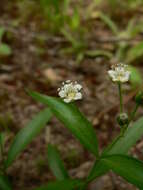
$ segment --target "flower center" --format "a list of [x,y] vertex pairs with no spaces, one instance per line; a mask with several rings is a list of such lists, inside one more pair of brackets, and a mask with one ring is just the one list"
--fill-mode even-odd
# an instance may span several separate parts
[[118,77],[124,77],[124,73],[123,72],[119,72],[118,75]]
[[70,99],[74,99],[76,95],[77,94],[73,91],[70,91],[67,93],[67,97]]

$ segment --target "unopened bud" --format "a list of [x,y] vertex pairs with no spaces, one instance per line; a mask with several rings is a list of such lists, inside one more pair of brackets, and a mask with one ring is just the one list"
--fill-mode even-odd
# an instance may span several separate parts
[[120,126],[122,126],[127,125],[129,121],[128,116],[126,113],[122,113],[117,117],[117,121]]
[[135,99],[136,104],[143,105],[143,92],[141,91],[139,91],[136,96]]

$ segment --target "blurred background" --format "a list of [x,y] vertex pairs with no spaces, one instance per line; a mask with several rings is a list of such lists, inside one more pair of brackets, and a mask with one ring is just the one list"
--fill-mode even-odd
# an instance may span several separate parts
[[[1,0],[0,3],[0,130],[5,132],[6,136],[5,149],[7,151],[11,141],[15,135],[32,117],[36,113],[42,109],[42,105],[32,100],[25,92],[25,88],[38,91],[51,96],[57,96],[57,88],[61,86],[62,81],[69,80],[78,81],[83,87],[84,96],[82,101],[76,102],[81,110],[93,124],[94,128],[96,129],[101,149],[102,149],[119,133],[120,129],[116,123],[116,119],[119,109],[119,101],[117,88],[109,79],[107,72],[111,65],[117,63],[121,62],[129,64],[132,72],[130,82],[123,87],[124,95],[124,103],[126,107],[126,111],[130,111],[134,104],[134,97],[137,91],[142,89],[143,53],[143,0],[74,0]],[[86,176],[94,161],[93,156],[87,152],[63,125],[62,126],[54,117],[43,131],[17,159],[8,172],[14,186],[14,190],[28,190],[54,179],[54,177],[48,168],[47,161],[46,147],[49,142],[55,145],[61,153],[62,157],[71,176],[80,178]],[[88,190],[135,190],[136,188],[132,186],[116,175],[111,172],[89,185]],[[131,151],[135,157],[143,159],[143,141],[139,141],[137,145]],[[137,118],[143,114],[141,107],[136,117]]]

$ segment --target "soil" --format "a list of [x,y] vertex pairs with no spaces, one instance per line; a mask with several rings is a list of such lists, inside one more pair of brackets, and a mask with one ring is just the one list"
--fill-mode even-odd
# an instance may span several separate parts
[[[21,128],[23,128],[31,119],[34,115],[44,108],[44,106],[36,102],[26,94],[26,89],[35,90],[51,96],[57,96],[57,88],[60,87],[62,82],[69,79],[78,82],[83,85],[83,92],[84,96],[82,100],[76,103],[80,109],[92,123],[96,131],[99,141],[100,151],[119,133],[120,129],[116,121],[117,114],[119,113],[119,100],[117,86],[110,81],[107,72],[112,62],[107,59],[102,57],[91,58],[85,57],[83,61],[79,64],[76,63],[75,56],[68,56],[60,53],[60,49],[66,44],[61,36],[49,36],[48,32],[35,30],[35,22],[30,22],[25,26],[24,24],[17,27],[13,27],[12,22],[14,11],[14,7],[12,7],[10,16],[6,10],[2,10],[4,11],[0,18],[0,24],[6,28],[8,35],[4,37],[4,41],[8,43],[12,48],[12,55],[6,58],[1,58],[0,73],[0,114],[6,123],[5,124],[8,129],[7,136],[7,140],[5,146],[5,156],[13,138]],[[13,185],[14,190],[28,190],[46,183],[51,180],[55,179],[50,170],[47,164],[47,154],[46,150],[48,142],[56,145],[61,154],[70,175],[74,178],[82,178],[86,177],[88,172],[94,163],[95,158],[86,150],[82,146],[72,135],[56,118],[52,119],[41,132],[41,134],[33,140],[31,144],[25,149],[8,170],[8,174]],[[111,172],[91,183],[87,189],[91,190],[135,190],[136,188]],[[92,30],[92,38],[88,40],[94,50],[99,47],[110,49],[114,49],[113,43],[95,43],[98,36],[101,40],[103,35],[110,40],[111,32],[98,22],[94,24],[94,30],[98,26],[95,35]],[[130,112],[132,106],[134,106],[134,97],[136,92],[132,88],[130,84],[124,84],[124,103],[126,106],[126,110]],[[143,141],[141,140],[132,148],[131,153],[142,160]],[[46,36],[46,41],[42,47],[45,53],[39,53],[39,45],[36,37],[41,34]],[[137,119],[143,114],[143,110],[140,108],[136,116]],[[142,65],[141,63],[136,66],[142,70]],[[3,129],[3,124],[0,123]]]

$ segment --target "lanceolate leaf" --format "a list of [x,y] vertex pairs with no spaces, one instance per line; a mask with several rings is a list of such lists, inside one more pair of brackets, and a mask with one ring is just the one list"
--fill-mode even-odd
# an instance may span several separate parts
[[135,144],[143,135],[143,118],[140,119],[127,129],[123,137],[118,137],[118,140],[114,140],[116,141],[112,145],[107,148],[107,151],[105,151],[104,155],[119,154],[126,154],[133,145],[135,145]]
[[127,60],[125,60],[129,63],[135,61],[136,59],[141,57],[142,55],[143,57],[143,42],[138,43],[136,46],[135,46],[131,48],[128,52],[127,56]]
[[112,53],[108,52],[110,51],[102,50],[89,50],[85,52],[88,57],[92,57],[92,58],[100,56],[102,56],[106,57],[110,59],[112,57]]
[[8,152],[8,154],[7,158],[5,162],[5,166],[6,168],[10,166],[16,157],[16,156],[20,154],[20,152],[24,150],[24,149],[33,139],[35,137],[39,134],[41,130],[46,124],[50,119],[52,115],[50,109],[45,109],[35,116],[34,118],[27,126],[20,130],[20,131],[16,136]]
[[117,36],[119,32],[118,29],[117,25],[112,21],[110,17],[102,13],[100,13],[100,17],[108,27],[112,30],[113,34]]
[[105,164],[116,173],[121,176],[129,182],[135,185],[140,188],[143,188],[143,162],[140,161],[134,158],[128,156],[120,155],[111,155],[113,156],[108,156],[102,159]]
[[72,132],[74,136],[78,138],[83,145],[90,151],[97,156],[98,156],[98,145],[96,135],[94,130],[91,124],[78,109],[74,104],[70,103],[71,104],[64,103],[61,99],[57,98],[55,98],[44,95],[34,92],[29,92],[29,93],[35,100],[39,101],[44,104],[49,106],[57,118]]
[[12,188],[6,176],[2,175],[0,175],[0,189],[3,190],[12,190]]
[[[128,128],[123,137],[118,136],[113,142],[113,143],[108,146],[104,151],[102,155],[103,156],[115,154],[127,154],[127,153],[132,146],[143,136],[143,118],[142,118],[137,121],[131,126]],[[108,172],[108,168],[105,166],[104,168],[104,164],[103,166],[102,161],[98,161],[100,162],[95,163],[89,174],[88,179],[90,181],[91,181],[97,177],[102,175]],[[102,168],[100,165],[102,164]]]
[[48,162],[49,166],[53,173],[56,177],[58,180],[62,180],[68,178],[69,178],[68,174],[64,166],[64,164],[60,158],[60,157],[59,153],[55,147],[49,144],[48,147]]
[[72,180],[68,179],[70,180],[64,180],[60,181],[50,182],[46,185],[44,185],[38,188],[34,189],[35,190],[72,190],[76,188],[80,188],[83,184],[84,183],[79,180]]

